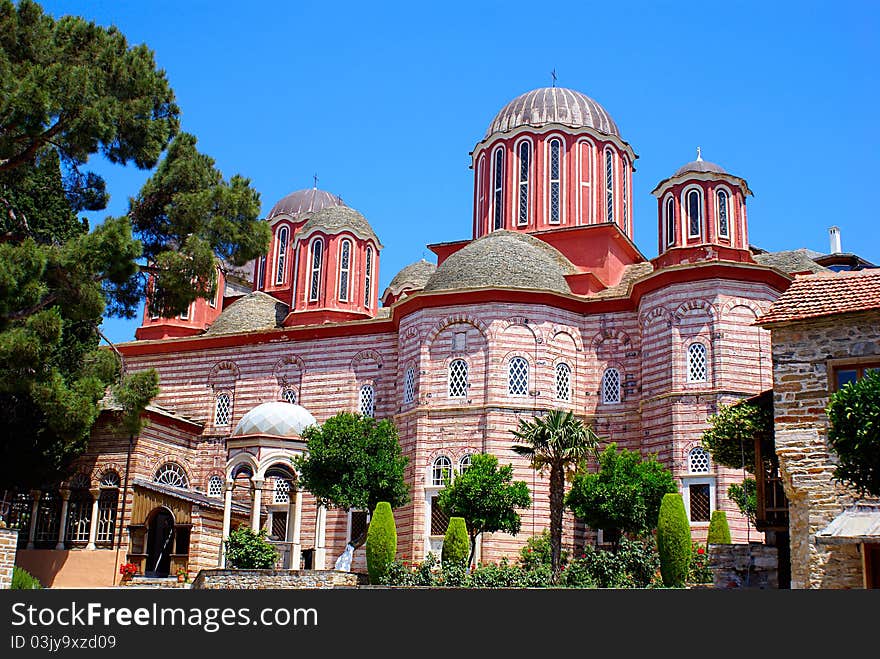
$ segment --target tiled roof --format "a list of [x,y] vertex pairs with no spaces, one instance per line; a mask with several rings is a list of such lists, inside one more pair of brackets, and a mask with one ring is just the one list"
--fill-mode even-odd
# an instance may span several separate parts
[[757,324],[762,325],[825,316],[842,313],[875,310],[880,310],[880,269],[869,269],[858,271],[830,272],[797,276],[791,286],[772,305],[768,312],[757,320]]
[[753,254],[754,260],[760,264],[775,268],[789,274],[811,272],[815,273],[828,271],[825,267],[817,263],[814,259],[822,255],[809,249],[802,248],[798,249],[774,252],[766,252]]
[[214,321],[206,333],[207,335],[225,334],[272,329],[280,326],[288,312],[288,307],[273,297],[260,291],[256,291],[237,300],[228,306]]
[[606,110],[593,99],[577,91],[559,87],[551,87],[532,90],[512,100],[495,116],[486,133],[485,138],[497,132],[509,132],[521,126],[533,126],[540,127],[549,123],[555,123],[573,127],[590,127],[605,134],[620,135],[617,126]]

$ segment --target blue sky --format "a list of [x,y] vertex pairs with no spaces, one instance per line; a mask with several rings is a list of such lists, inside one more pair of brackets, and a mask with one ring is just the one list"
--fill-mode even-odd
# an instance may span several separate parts
[[[880,264],[876,206],[872,201],[880,155],[878,63],[880,59],[880,2],[687,2],[565,3],[448,1],[440,3],[258,2],[55,0],[41,3],[52,15],[77,14],[103,25],[116,25],[132,43],[147,43],[167,75],[182,109],[182,128],[198,136],[200,149],[214,158],[224,175],[243,174],[261,194],[263,215],[286,193],[311,186],[316,172],[320,187],[340,195],[368,218],[385,246],[381,256],[380,289],[405,265],[424,256],[433,259],[425,244],[471,237],[472,187],[469,153],[497,111],[518,94],[550,84],[550,72],[555,68],[560,86],[576,89],[596,99],[607,109],[639,156],[633,182],[635,241],[647,258],[656,256],[656,201],[649,191],[702,148],[703,157],[746,179],[756,195],[748,201],[751,243],[771,251],[803,247],[828,252],[827,227],[840,225],[843,248]],[[107,177],[110,207],[92,220],[122,213],[150,172],[108,165],[95,158],[92,167]],[[109,319],[103,328],[113,342],[131,340],[138,322]]]

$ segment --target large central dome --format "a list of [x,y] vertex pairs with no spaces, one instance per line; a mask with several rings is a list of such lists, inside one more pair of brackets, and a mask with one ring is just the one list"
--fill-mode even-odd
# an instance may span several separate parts
[[541,127],[547,124],[554,123],[574,128],[589,127],[606,134],[619,136],[618,128],[608,113],[599,103],[580,92],[565,88],[551,87],[538,89],[528,92],[512,100],[498,113],[489,126],[485,138],[496,132],[509,132],[521,126]]

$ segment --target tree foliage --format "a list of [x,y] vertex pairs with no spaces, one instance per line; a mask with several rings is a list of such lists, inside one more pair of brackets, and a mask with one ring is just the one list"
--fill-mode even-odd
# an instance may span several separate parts
[[[346,510],[355,509],[373,510],[380,501],[386,501],[393,509],[408,503],[408,488],[403,476],[408,460],[402,453],[396,428],[390,420],[384,419],[380,421],[348,412],[341,412],[320,425],[313,425],[303,430],[302,437],[307,441],[307,454],[293,458],[299,473],[302,487],[312,493],[321,504]],[[356,548],[364,543],[365,537],[352,540]]]
[[458,474],[452,482],[438,493],[438,506],[448,515],[462,517],[466,522],[470,544],[469,562],[473,562],[477,537],[482,533],[504,532],[515,535],[520,531],[521,521],[517,509],[528,508],[531,504],[528,486],[524,481],[513,481],[513,465],[499,467],[497,457],[490,454],[477,454],[472,456],[470,467]]
[[740,511],[748,520],[750,524],[755,525],[757,514],[757,484],[754,478],[749,477],[744,479],[741,484],[731,484],[728,488],[728,498],[735,503]]
[[716,510],[712,512],[707,537],[706,545],[715,544],[731,544],[731,534],[725,511]]
[[225,541],[225,556],[227,565],[239,569],[270,569],[275,567],[278,557],[277,550],[266,538],[266,530],[262,528],[259,532],[255,532],[249,527],[242,525],[232,531]]
[[683,587],[689,574],[691,562],[691,554],[693,550],[689,524],[683,501],[682,495],[677,493],[670,493],[663,496],[659,513],[657,531],[657,547],[660,560],[660,570],[663,584],[668,587]]
[[471,544],[469,532],[467,528],[465,519],[462,517],[455,516],[451,517],[445,534],[441,552],[441,560],[444,565],[458,564],[462,566],[467,566],[471,555]]
[[854,488],[861,495],[880,496],[880,371],[875,369],[866,372],[860,380],[848,383],[832,395],[826,410],[830,423],[828,434],[829,445],[840,459],[834,473],[836,479]]
[[376,506],[371,517],[366,537],[366,556],[367,568],[371,585],[381,583],[390,565],[395,559],[397,547],[397,537],[396,526],[391,505],[386,501],[380,501]]
[[616,529],[628,534],[639,535],[656,528],[660,504],[664,494],[678,491],[672,473],[652,456],[643,460],[639,454],[625,449],[618,451],[615,443],[611,443],[600,455],[598,473],[580,473],[574,477],[571,488],[566,498],[566,505],[591,528],[609,530]]
[[724,466],[735,469],[745,469],[751,473],[755,473],[755,457],[754,444],[755,438],[760,438],[768,449],[762,451],[767,457],[773,453],[774,426],[772,409],[768,406],[740,402],[725,406],[721,406],[717,413],[709,417],[708,422],[711,426],[703,433],[702,444],[710,453],[715,462]]

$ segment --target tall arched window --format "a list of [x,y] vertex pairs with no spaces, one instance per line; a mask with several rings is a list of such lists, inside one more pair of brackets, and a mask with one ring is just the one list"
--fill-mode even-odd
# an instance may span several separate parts
[[458,472],[463,473],[471,467],[472,461],[472,453],[467,453],[460,458],[458,465]]
[[562,152],[562,144],[561,140],[557,138],[552,138],[549,143],[549,166],[548,170],[549,180],[549,222],[553,224],[557,224],[561,222],[562,209],[561,188]]
[[729,238],[729,201],[728,194],[724,189],[718,190],[716,195],[718,207],[717,211],[718,221],[718,228],[719,236],[725,238]]
[[670,196],[666,198],[665,209],[665,221],[666,243],[667,246],[673,245],[675,241],[675,231],[674,208],[674,198]]
[[702,195],[700,191],[696,189],[690,189],[686,195],[686,205],[688,217],[688,235],[690,239],[701,236],[702,216]]
[[339,301],[346,302],[349,300],[350,276],[351,268],[351,258],[352,244],[348,239],[342,241],[340,245],[339,264]]
[[108,546],[113,544],[118,505],[120,481],[118,473],[113,469],[105,471],[101,476],[100,483],[100,493],[98,501],[98,524],[95,536],[96,545]]
[[602,396],[602,402],[606,404],[613,404],[620,403],[621,399],[620,386],[620,376],[619,371],[615,368],[608,368],[604,373],[602,379],[602,386],[601,390]]
[[615,221],[614,214],[614,158],[611,149],[605,149],[605,190],[606,212],[606,221],[611,222]]
[[284,283],[285,275],[285,269],[289,231],[287,227],[284,226],[279,229],[277,236],[276,269],[276,273],[275,284],[279,285]]
[[519,357],[513,357],[509,363],[508,382],[509,386],[508,391],[510,396],[524,396],[528,395],[529,389],[529,365],[526,359]]
[[404,377],[403,396],[403,403],[412,403],[415,398],[415,368],[411,366],[406,369]]
[[530,142],[523,140],[519,146],[519,172],[518,195],[518,224],[521,226],[527,225],[529,217],[529,186],[531,155],[531,146]]
[[704,344],[698,342],[690,345],[687,351],[687,378],[688,382],[703,382],[707,381],[708,372],[707,357],[707,351]]
[[68,501],[67,518],[65,528],[65,542],[74,544],[88,543],[91,523],[91,515],[93,500],[89,489],[90,485],[89,477],[79,472],[71,480],[69,485],[70,493]]
[[711,464],[709,452],[701,447],[695,447],[688,453],[688,469],[690,473],[709,473]]
[[375,401],[375,393],[373,385],[369,384],[365,384],[360,387],[359,398],[359,413],[365,417],[374,417]]
[[452,476],[452,462],[450,458],[444,455],[442,456],[438,456],[434,461],[432,467],[432,485],[435,487],[440,487],[445,486]]
[[628,163],[625,157],[622,159],[621,176],[621,190],[622,194],[621,198],[622,202],[622,219],[621,226],[625,229],[627,225],[628,211]]
[[162,484],[184,489],[188,489],[188,479],[184,469],[176,463],[172,462],[168,462],[159,467],[156,472],[154,478],[154,483]]
[[478,235],[484,231],[483,225],[485,218],[485,203],[486,197],[485,184],[485,163],[486,159],[484,155],[480,157],[477,172],[477,189],[476,212],[476,223]]
[[504,191],[504,153],[503,148],[499,147],[494,153],[493,180],[493,227],[495,230],[504,228],[504,216],[503,209]]
[[231,407],[232,403],[230,395],[226,393],[221,393],[217,395],[215,403],[215,426],[225,426],[229,425],[231,416]]
[[372,278],[373,256],[373,252],[372,247],[367,246],[365,254],[365,277],[364,300],[364,306],[369,308],[371,304]]
[[448,369],[448,393],[450,398],[462,398],[467,396],[469,383],[468,382],[468,365],[466,361],[462,359],[455,359],[450,362]]
[[555,374],[555,379],[556,399],[567,402],[571,400],[571,369],[569,365],[565,363],[560,363],[556,365]]
[[310,292],[309,301],[317,301],[319,298],[323,259],[323,241],[320,239],[315,239],[312,244],[311,272],[310,275]]

